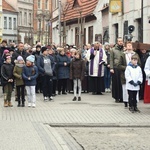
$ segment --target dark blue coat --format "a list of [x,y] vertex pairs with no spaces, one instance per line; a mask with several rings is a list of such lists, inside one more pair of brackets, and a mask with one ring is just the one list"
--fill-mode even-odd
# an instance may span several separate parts
[[[58,79],[65,79],[69,78],[70,66],[70,60],[67,55],[63,55],[59,54],[57,56],[57,73]],[[67,66],[64,66],[65,61],[67,64]]]
[[[24,65],[23,70],[22,76],[24,80],[26,86],[35,86],[36,84],[36,79],[38,76],[38,68],[35,66],[33,66],[29,67],[25,66]],[[30,76],[30,80],[28,79]]]
[[[43,57],[45,56],[41,55],[40,55],[37,60],[37,64],[38,70],[40,75],[45,75],[44,64],[44,58]],[[53,71],[54,69],[54,58],[53,57],[49,55],[48,57],[50,58],[51,62],[51,67]]]

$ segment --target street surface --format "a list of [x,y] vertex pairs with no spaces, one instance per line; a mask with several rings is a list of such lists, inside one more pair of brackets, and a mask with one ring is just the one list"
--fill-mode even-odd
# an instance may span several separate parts
[[82,101],[80,102],[76,101],[72,102],[73,94],[62,95],[58,95],[54,97],[54,101],[50,101],[44,102],[42,94],[37,94],[37,99],[36,108],[31,108],[27,107],[27,100],[26,103],[26,107],[17,107],[17,102],[13,101],[16,99],[13,95],[12,100],[14,107],[10,108],[3,108],[3,96],[0,97],[1,102],[0,109],[0,150],[59,150],[150,150],[150,141],[149,143],[150,135],[150,104],[143,104],[143,101],[138,102],[138,106],[142,113],[132,113],[127,109],[125,109],[123,103],[115,103],[111,97],[111,93],[104,93],[104,95],[92,95],[89,93],[82,93]]

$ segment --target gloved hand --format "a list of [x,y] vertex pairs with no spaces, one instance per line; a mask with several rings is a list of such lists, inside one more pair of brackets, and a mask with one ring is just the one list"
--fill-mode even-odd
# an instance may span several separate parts
[[137,84],[140,85],[142,83],[139,81],[137,81]]
[[132,79],[129,83],[133,85],[134,83],[134,81]]
[[133,86],[135,86],[135,87],[139,85],[136,83],[134,83]]
[[129,83],[134,86],[135,86],[135,87],[139,84],[135,83],[132,79]]

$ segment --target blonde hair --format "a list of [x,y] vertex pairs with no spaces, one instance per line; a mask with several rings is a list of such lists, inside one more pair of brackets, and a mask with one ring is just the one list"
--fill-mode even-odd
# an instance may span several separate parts
[[58,47],[57,49],[58,53],[60,53],[65,50],[64,49],[63,47]]

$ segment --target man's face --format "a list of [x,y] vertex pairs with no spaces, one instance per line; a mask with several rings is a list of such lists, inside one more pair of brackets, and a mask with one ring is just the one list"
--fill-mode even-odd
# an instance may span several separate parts
[[100,46],[98,43],[96,44],[94,44],[94,49],[98,50]]
[[126,50],[127,49],[128,50],[132,50],[133,49],[132,44],[127,44]]
[[123,39],[119,38],[117,44],[118,42],[118,45],[122,46],[123,44]]
[[18,46],[19,51],[23,51],[24,47],[24,44],[20,43]]

